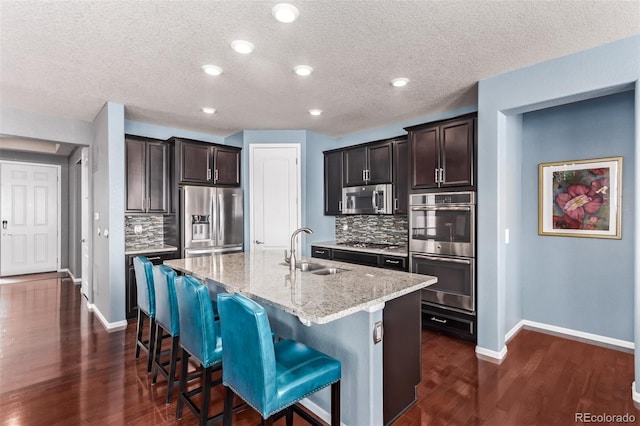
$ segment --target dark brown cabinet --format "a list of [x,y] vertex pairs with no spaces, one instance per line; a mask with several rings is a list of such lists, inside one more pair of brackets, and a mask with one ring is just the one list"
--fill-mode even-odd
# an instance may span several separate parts
[[407,138],[405,138],[394,141],[393,145],[394,155],[393,153],[394,164],[393,171],[394,203],[393,214],[407,214],[408,208],[408,187],[409,183],[408,160],[408,152],[409,150]]
[[409,135],[410,167],[411,189],[443,188],[448,187],[471,187],[475,186],[474,169],[476,143],[475,114],[455,119],[407,128]]
[[343,160],[342,151],[334,151],[324,153],[324,215],[338,215],[342,214],[342,188]]
[[344,186],[353,186],[369,184],[380,184],[392,182],[392,142],[385,142],[381,143],[369,144],[343,150],[343,182]]
[[177,251],[170,252],[154,252],[125,255],[125,260],[127,271],[125,287],[125,314],[127,319],[134,318],[137,316],[137,285],[133,261],[136,256],[145,256],[155,265],[163,264],[164,261],[176,258],[178,253]]
[[168,209],[168,193],[169,171],[168,145],[164,142],[156,140],[127,135],[125,139],[126,187],[126,213],[166,213]]
[[240,186],[240,148],[224,147],[196,141],[189,141],[182,139],[175,139],[176,143],[176,148],[179,152],[179,183],[194,184]]

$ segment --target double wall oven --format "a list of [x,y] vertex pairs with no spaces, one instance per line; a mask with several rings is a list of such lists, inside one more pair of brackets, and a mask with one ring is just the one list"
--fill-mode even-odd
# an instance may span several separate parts
[[422,291],[424,321],[435,327],[452,332],[460,337],[475,341],[475,271],[476,265],[475,252],[476,192],[440,192],[438,193],[415,193],[410,196],[409,241],[410,270],[414,273],[432,275],[438,277],[438,282]]

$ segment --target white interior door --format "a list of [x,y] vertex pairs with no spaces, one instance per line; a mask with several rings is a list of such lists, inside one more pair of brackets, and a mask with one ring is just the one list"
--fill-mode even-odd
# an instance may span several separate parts
[[60,166],[27,164],[23,163],[1,162],[0,167],[0,197],[2,229],[0,233],[0,275],[5,276],[54,271],[59,270],[59,180]]
[[258,144],[250,146],[250,191],[251,251],[270,249],[288,249],[290,244],[290,235],[300,225],[300,209],[298,201],[300,194],[300,185],[299,158],[300,146],[296,144]]
[[81,292],[91,303],[92,299],[90,293],[89,278],[91,275],[89,257],[89,226],[90,222],[89,211],[89,162],[88,148],[82,148],[81,161]]

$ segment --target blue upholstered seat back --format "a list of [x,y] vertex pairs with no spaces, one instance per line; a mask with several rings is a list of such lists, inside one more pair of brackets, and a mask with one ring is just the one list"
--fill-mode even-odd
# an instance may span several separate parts
[[217,323],[214,319],[214,314],[208,287],[204,285],[196,278],[189,276],[181,276],[176,278],[175,285],[178,304],[178,310],[180,333],[180,343],[190,354],[198,359],[204,367],[209,367],[221,361],[222,355],[222,341],[217,330]]
[[224,343],[223,360],[223,382],[239,394],[248,403],[263,414],[270,411],[270,406],[277,402],[276,389],[276,365],[272,334],[266,311],[255,302],[239,294],[229,294],[223,293],[218,295],[218,308],[220,315],[222,339]]
[[152,270],[153,266],[152,262],[143,256],[136,256],[133,260],[135,274],[136,278],[137,296],[137,306],[151,318],[155,317],[155,292],[153,282],[153,274]]
[[171,336],[179,336],[179,320],[177,299],[175,285],[176,274],[174,270],[165,265],[157,265],[153,267],[153,279],[155,291],[156,318],[156,322],[160,324]]

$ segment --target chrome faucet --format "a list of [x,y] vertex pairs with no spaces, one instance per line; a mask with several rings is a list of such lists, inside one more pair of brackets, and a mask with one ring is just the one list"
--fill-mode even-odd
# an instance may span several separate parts
[[310,228],[306,227],[302,227],[297,229],[292,233],[290,243],[290,250],[288,255],[285,249],[285,262],[289,264],[290,267],[290,271],[295,271],[296,267],[295,242],[296,237],[299,233],[304,232],[308,234],[312,234],[314,232]]

